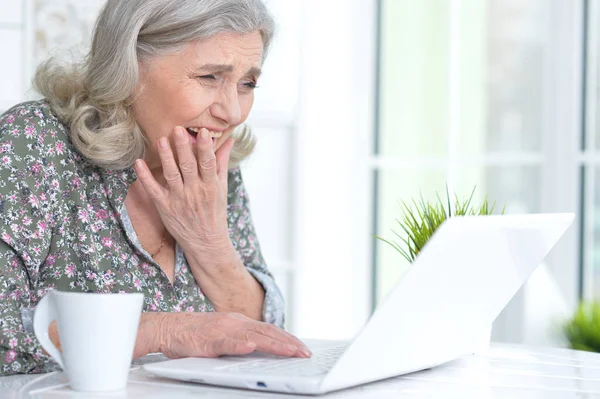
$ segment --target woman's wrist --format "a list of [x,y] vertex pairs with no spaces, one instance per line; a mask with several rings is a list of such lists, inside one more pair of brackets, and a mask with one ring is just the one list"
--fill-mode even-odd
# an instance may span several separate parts
[[245,267],[242,260],[232,244],[231,250],[226,253],[222,253],[220,258],[206,258],[202,255],[197,257],[193,253],[189,256],[186,254],[191,271],[203,292],[208,298],[217,312],[230,312],[241,313],[255,320],[262,320],[262,311],[265,293],[262,287]]
[[242,263],[240,257],[228,236],[226,239],[220,240],[210,245],[196,245],[188,249],[184,248],[187,259],[191,259],[198,270],[210,277],[221,275],[224,271],[225,273],[234,272]]
[[153,353],[162,353],[163,347],[165,346],[167,333],[166,328],[166,318],[168,317],[168,313],[162,312],[146,312],[141,315],[133,357],[134,359]]
[[[192,273],[198,282],[203,282],[203,285],[210,284],[220,291],[225,291],[230,288],[232,283],[239,281],[240,277],[244,275],[246,271],[242,261],[239,255],[230,241],[229,245],[223,246],[218,250],[213,249],[209,250],[197,248],[185,253]],[[207,288],[202,287],[204,291]]]

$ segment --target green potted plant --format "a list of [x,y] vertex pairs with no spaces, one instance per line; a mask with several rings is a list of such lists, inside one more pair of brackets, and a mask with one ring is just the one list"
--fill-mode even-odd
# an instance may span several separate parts
[[[438,193],[437,201],[429,202],[424,200],[422,195],[418,201],[414,199],[410,203],[400,202],[403,215],[401,219],[395,219],[401,231],[391,230],[396,239],[387,239],[377,236],[376,238],[390,245],[410,263],[412,264],[419,253],[441,224],[447,219],[452,217],[473,216],[481,216],[494,214],[495,202],[491,205],[486,198],[478,205],[474,205],[475,187],[469,197],[461,200],[455,193],[453,202],[446,187],[446,197],[443,201]],[[474,343],[474,352],[485,352],[489,346],[491,335],[491,326],[482,337],[480,342]],[[501,215],[506,211],[503,207]]]
[[582,301],[577,308],[573,315],[564,323],[563,328],[564,335],[572,349],[596,352],[600,352],[600,302],[596,301]]
[[[396,220],[402,232],[391,231],[400,241],[386,239],[376,236],[379,239],[390,245],[411,263],[432,236],[436,230],[447,218],[461,216],[491,215],[494,211],[495,202],[490,205],[486,197],[480,205],[474,207],[473,200],[475,192],[475,187],[467,199],[462,200],[455,194],[454,206],[452,206],[449,192],[446,188],[446,198],[443,202],[438,193],[436,202],[426,202],[421,195],[419,202],[413,198],[411,205],[406,202],[401,203],[404,218]],[[504,214],[504,207],[501,213]]]

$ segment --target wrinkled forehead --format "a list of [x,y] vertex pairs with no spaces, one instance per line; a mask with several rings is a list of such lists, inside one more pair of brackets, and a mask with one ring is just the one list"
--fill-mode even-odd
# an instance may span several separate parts
[[251,68],[260,69],[263,61],[263,57],[264,47],[261,34],[257,32],[243,34],[235,33],[221,33],[208,38],[195,41],[188,44],[184,50],[184,56],[192,60],[202,64],[221,65],[230,65],[234,70],[241,69],[249,69]]

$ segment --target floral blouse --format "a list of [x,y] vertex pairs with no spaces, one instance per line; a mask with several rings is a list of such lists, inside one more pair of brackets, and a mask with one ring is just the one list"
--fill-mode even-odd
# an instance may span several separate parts
[[[67,127],[56,118],[44,100],[17,105],[0,117],[0,375],[49,371],[57,366],[45,355],[31,328],[32,309],[49,290],[104,293],[139,292],[145,294],[144,311],[180,312],[206,312],[215,311],[193,276],[181,248],[177,245],[175,277],[173,283],[141,246],[123,204],[129,187],[136,179],[134,170],[110,171],[91,165],[70,144]],[[283,298],[264,262],[250,215],[248,199],[239,168],[229,171],[228,188],[228,221],[230,238],[248,270],[265,289],[263,320],[282,327],[284,323]]]

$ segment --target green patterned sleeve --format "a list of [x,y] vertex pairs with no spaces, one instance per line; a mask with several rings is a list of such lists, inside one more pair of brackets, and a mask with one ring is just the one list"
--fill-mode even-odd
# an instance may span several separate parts
[[4,376],[19,373],[32,373],[49,371],[47,367],[54,367],[54,362],[47,356],[43,354],[41,346],[33,333],[24,330],[21,314],[21,310],[32,307],[30,300],[30,285],[26,269],[22,261],[9,245],[4,242],[0,241],[0,291],[0,375]]
[[248,195],[243,182],[240,168],[230,170],[228,178],[228,216],[229,234],[234,245],[247,269],[262,286],[265,292],[262,316],[264,321],[283,328],[285,323],[284,306],[284,298],[277,284],[262,255],[258,239],[251,216]]
[[[49,360],[42,352],[41,347],[34,334],[25,331],[21,316],[21,310],[36,306],[32,299],[40,269],[48,254],[52,239],[53,220],[52,197],[48,188],[50,171],[53,167],[40,144],[46,133],[42,128],[44,121],[43,116],[35,113],[25,106],[19,106],[12,109],[0,117],[0,375],[37,372],[42,371]],[[42,297],[45,292],[35,292]]]

